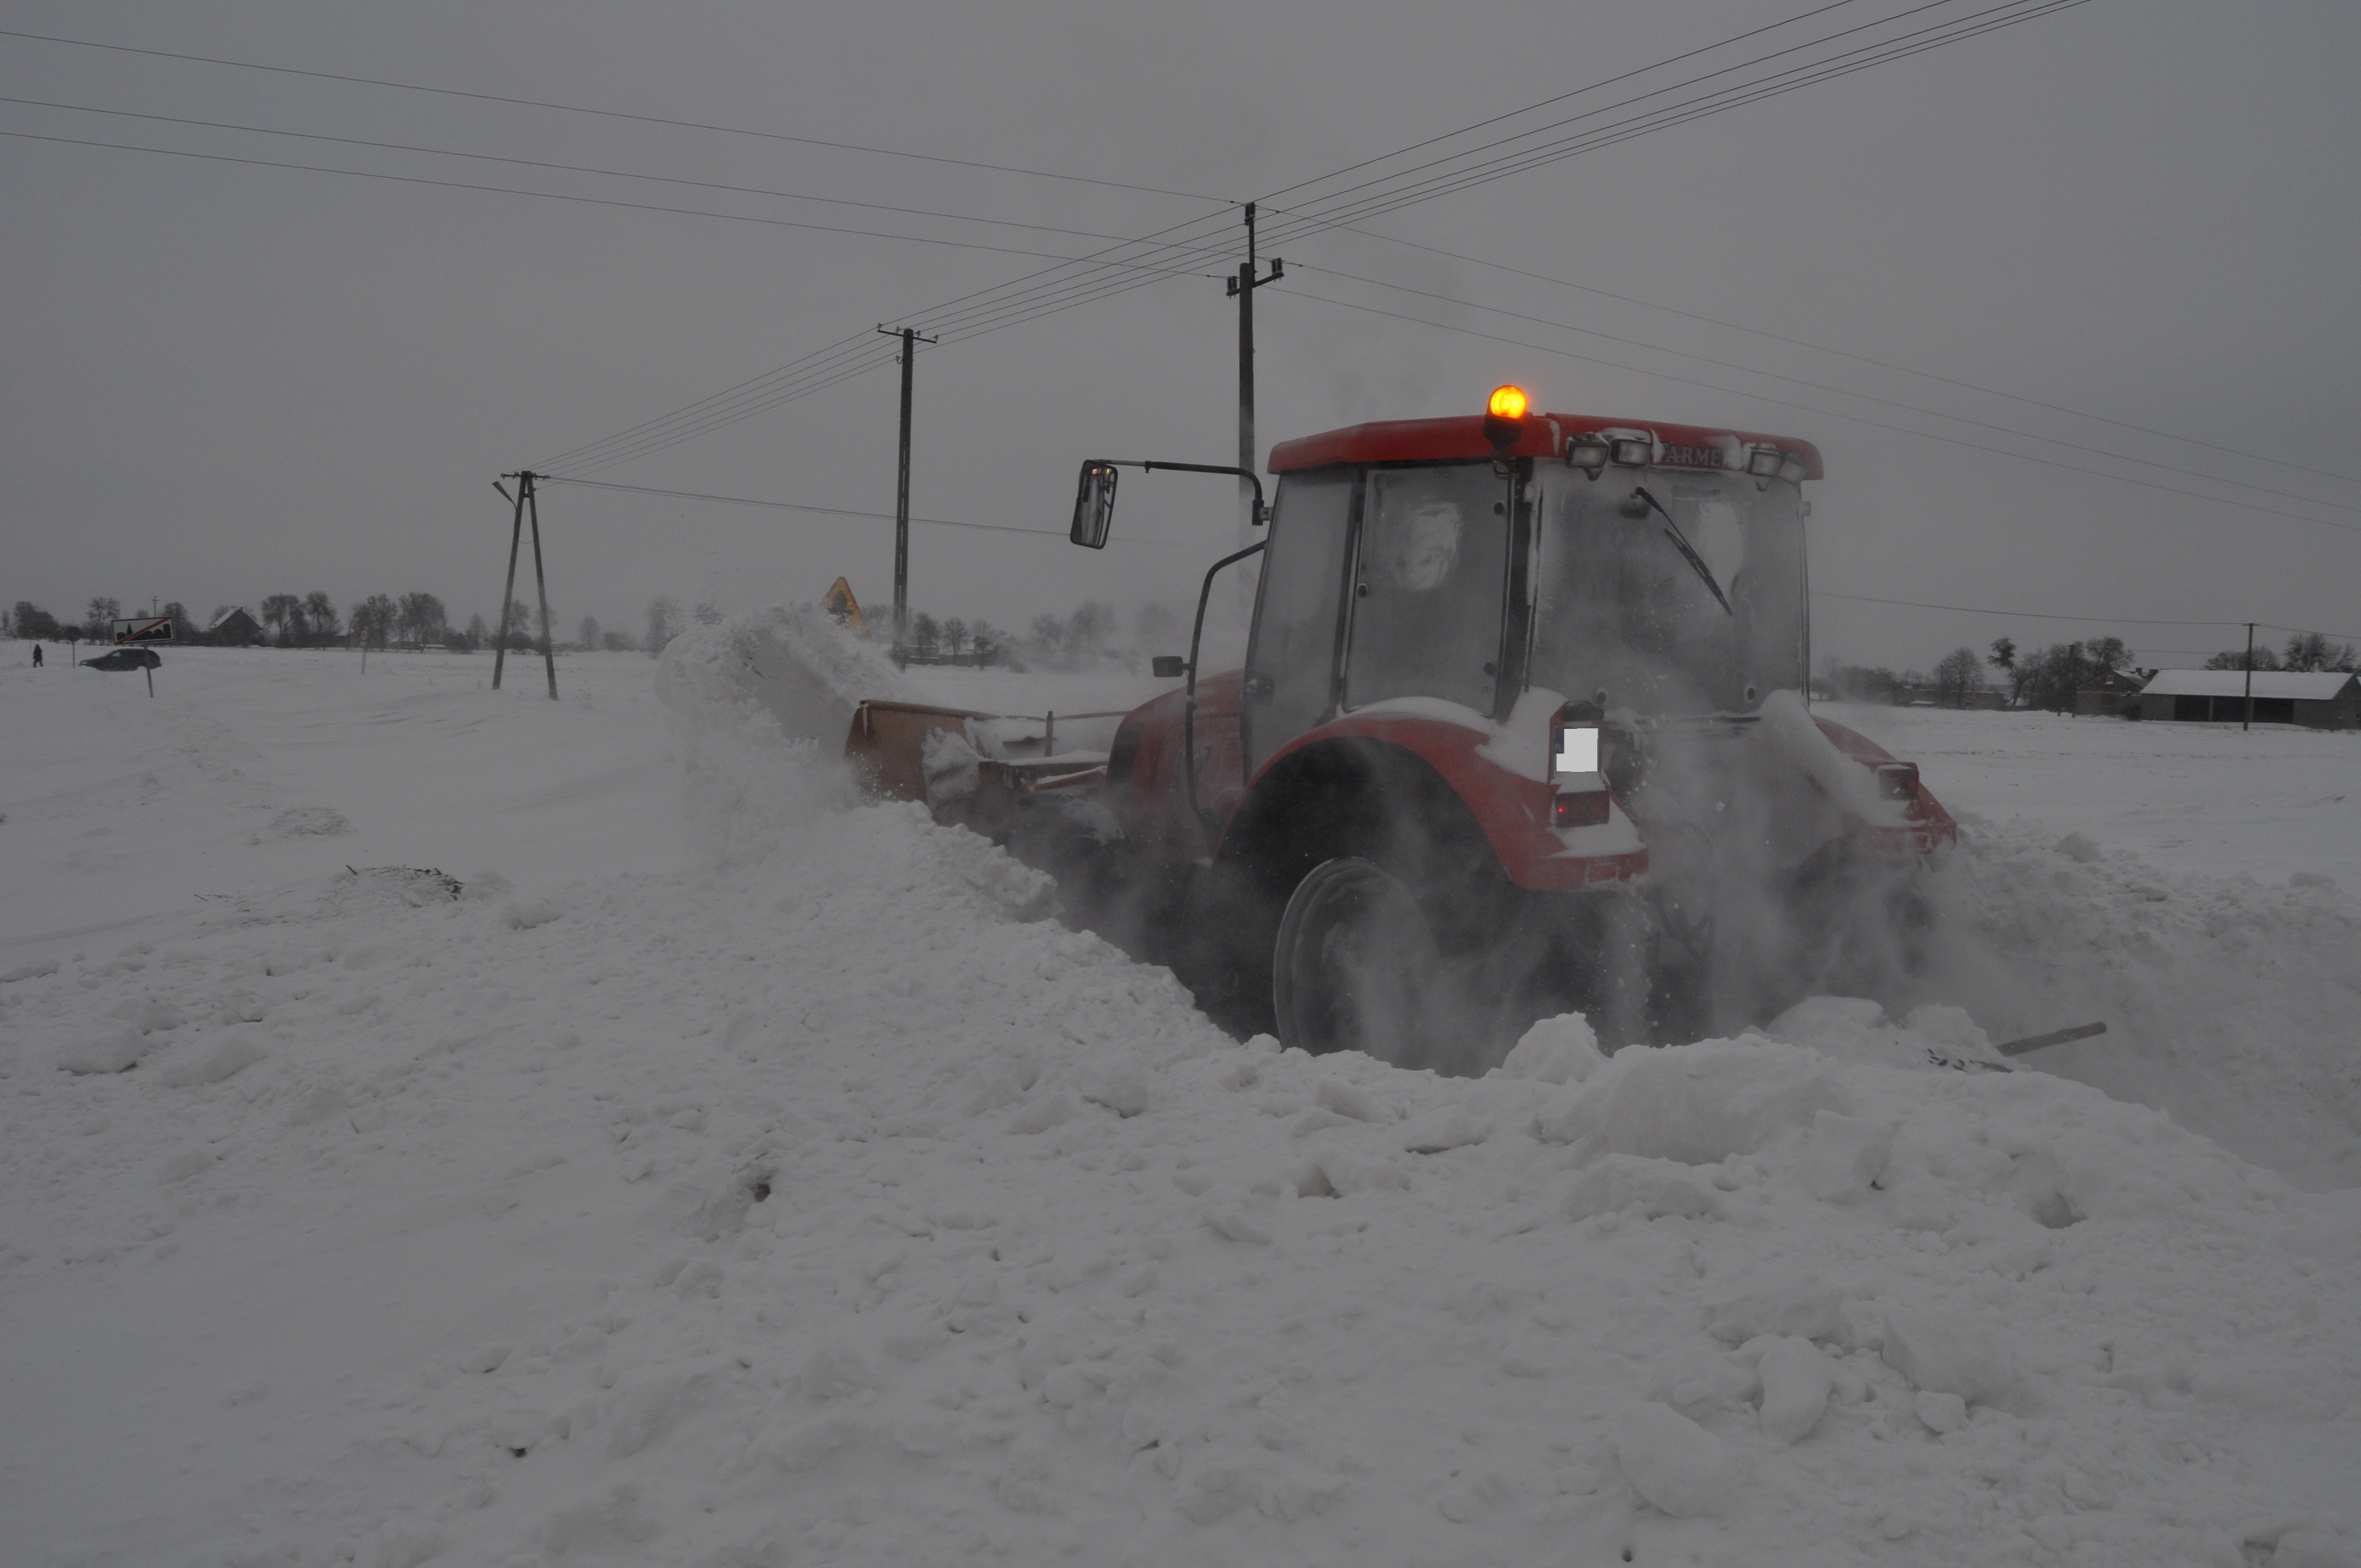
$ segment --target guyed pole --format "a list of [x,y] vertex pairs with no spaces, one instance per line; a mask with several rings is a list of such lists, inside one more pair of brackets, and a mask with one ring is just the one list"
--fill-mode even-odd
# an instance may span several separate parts
[[[502,595],[499,633],[496,639],[496,656],[492,689],[500,690],[504,666],[505,652],[509,635],[514,580],[522,530],[525,490],[521,483],[513,502],[511,545]],[[495,489],[502,488],[495,482]]]

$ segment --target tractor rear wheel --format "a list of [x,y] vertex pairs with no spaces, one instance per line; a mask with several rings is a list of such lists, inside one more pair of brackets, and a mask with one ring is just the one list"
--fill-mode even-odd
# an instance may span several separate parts
[[1274,945],[1272,995],[1280,1042],[1316,1054],[1345,1049],[1359,1050],[1398,1068],[1450,1071],[1450,976],[1434,934],[1411,891],[1375,861],[1345,855],[1323,861],[1302,878],[1287,904]]

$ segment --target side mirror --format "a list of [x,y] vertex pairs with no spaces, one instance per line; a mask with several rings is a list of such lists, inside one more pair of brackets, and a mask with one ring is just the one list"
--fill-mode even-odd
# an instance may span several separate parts
[[1082,466],[1070,536],[1074,544],[1094,549],[1104,548],[1109,534],[1117,475],[1114,464],[1096,460],[1085,462]]
[[1159,679],[1176,679],[1184,677],[1187,673],[1187,660],[1180,655],[1156,655],[1151,658],[1151,667],[1153,677]]

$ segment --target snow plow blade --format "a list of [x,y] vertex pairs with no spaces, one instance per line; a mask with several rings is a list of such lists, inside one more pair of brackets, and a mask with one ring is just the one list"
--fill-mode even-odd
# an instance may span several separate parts
[[1011,757],[1009,751],[1043,751],[1054,741],[1046,727],[1038,734],[1008,733],[1007,726],[1032,724],[1031,718],[923,704],[868,699],[858,703],[846,736],[845,752],[858,784],[873,798],[923,801],[936,819],[994,836],[1005,829],[1023,796],[1056,790],[1088,791],[1105,781],[1105,757],[1096,752],[1073,752],[1057,756]]

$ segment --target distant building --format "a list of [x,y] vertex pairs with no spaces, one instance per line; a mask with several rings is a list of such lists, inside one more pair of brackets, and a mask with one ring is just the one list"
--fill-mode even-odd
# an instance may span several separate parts
[[2081,716],[2115,717],[2121,715],[2125,706],[2138,698],[2148,680],[2158,672],[2125,669],[2122,670],[2101,670],[2079,687],[2076,694],[2076,713]]
[[[2254,722],[2299,725],[2329,729],[2361,728],[2361,676],[2341,672],[2296,673],[2255,671],[2250,677]],[[2191,722],[2239,722],[2245,718],[2248,672],[2235,670],[2162,670],[2147,682],[2138,697],[2141,718]]]
[[215,645],[242,646],[258,645],[268,641],[264,630],[252,615],[242,607],[230,607],[217,612],[198,641]]

